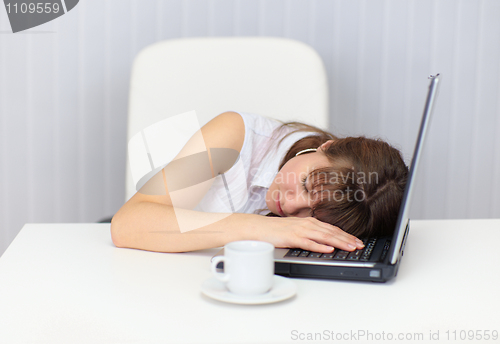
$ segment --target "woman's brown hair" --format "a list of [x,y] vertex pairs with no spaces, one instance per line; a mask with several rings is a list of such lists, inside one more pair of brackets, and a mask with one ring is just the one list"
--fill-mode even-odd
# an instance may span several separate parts
[[285,123],[280,127],[291,127],[296,129],[292,132],[302,131],[315,132],[316,134],[305,137],[298,141],[288,150],[280,164],[279,170],[301,150],[309,148],[316,148],[328,140],[335,141],[323,151],[331,163],[330,167],[318,169],[311,172],[308,177],[312,180],[312,191],[317,197],[312,206],[312,216],[324,222],[332,224],[357,237],[391,235],[395,227],[408,175],[408,169],[399,151],[382,140],[372,139],[364,137],[354,137],[338,138],[331,134],[318,128],[297,122]]

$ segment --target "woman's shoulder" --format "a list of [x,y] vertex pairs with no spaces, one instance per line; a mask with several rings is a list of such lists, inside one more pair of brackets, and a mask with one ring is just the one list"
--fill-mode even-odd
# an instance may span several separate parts
[[227,111],[218,115],[202,127],[201,132],[202,130],[203,139],[207,148],[229,148],[237,150],[239,152],[242,148],[245,136],[245,124],[243,118],[239,113],[232,111]]

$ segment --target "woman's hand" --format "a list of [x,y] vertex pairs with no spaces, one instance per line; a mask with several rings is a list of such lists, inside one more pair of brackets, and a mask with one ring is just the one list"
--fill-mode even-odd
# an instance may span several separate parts
[[274,217],[262,217],[265,223],[260,223],[257,232],[258,240],[270,242],[277,248],[298,248],[309,251],[325,253],[331,253],[336,248],[348,251],[352,251],[356,249],[360,249],[364,247],[362,241],[335,226],[321,221],[312,217],[301,218],[297,217],[286,217],[282,218]]

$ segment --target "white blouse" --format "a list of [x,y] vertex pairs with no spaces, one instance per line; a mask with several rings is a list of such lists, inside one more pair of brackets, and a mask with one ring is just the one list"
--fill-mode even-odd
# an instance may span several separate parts
[[314,134],[314,132],[297,132],[290,135],[277,146],[280,139],[288,133],[295,129],[286,127],[279,131],[279,135],[273,135],[273,131],[282,124],[278,121],[255,114],[238,112],[243,117],[245,128],[245,138],[240,154],[235,164],[225,173],[214,178],[213,184],[203,198],[193,210],[216,213],[258,213],[263,210],[269,212],[265,200],[266,194],[278,171],[279,165],[286,153],[295,142],[304,137]]

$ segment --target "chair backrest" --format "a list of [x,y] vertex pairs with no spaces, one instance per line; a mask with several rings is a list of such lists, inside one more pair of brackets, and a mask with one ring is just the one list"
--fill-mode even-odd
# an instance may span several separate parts
[[[131,77],[128,125],[128,140],[145,128],[171,116],[195,110],[201,126],[220,113],[227,111],[236,111],[256,113],[283,121],[301,121],[324,129],[328,129],[328,88],[325,68],[319,55],[310,47],[303,43],[288,39],[264,37],[230,37],[226,38],[192,38],[163,41],[147,47],[139,53],[134,62]],[[126,188],[127,201],[136,191],[129,167],[129,158],[127,154]],[[176,150],[182,148],[182,143]]]

